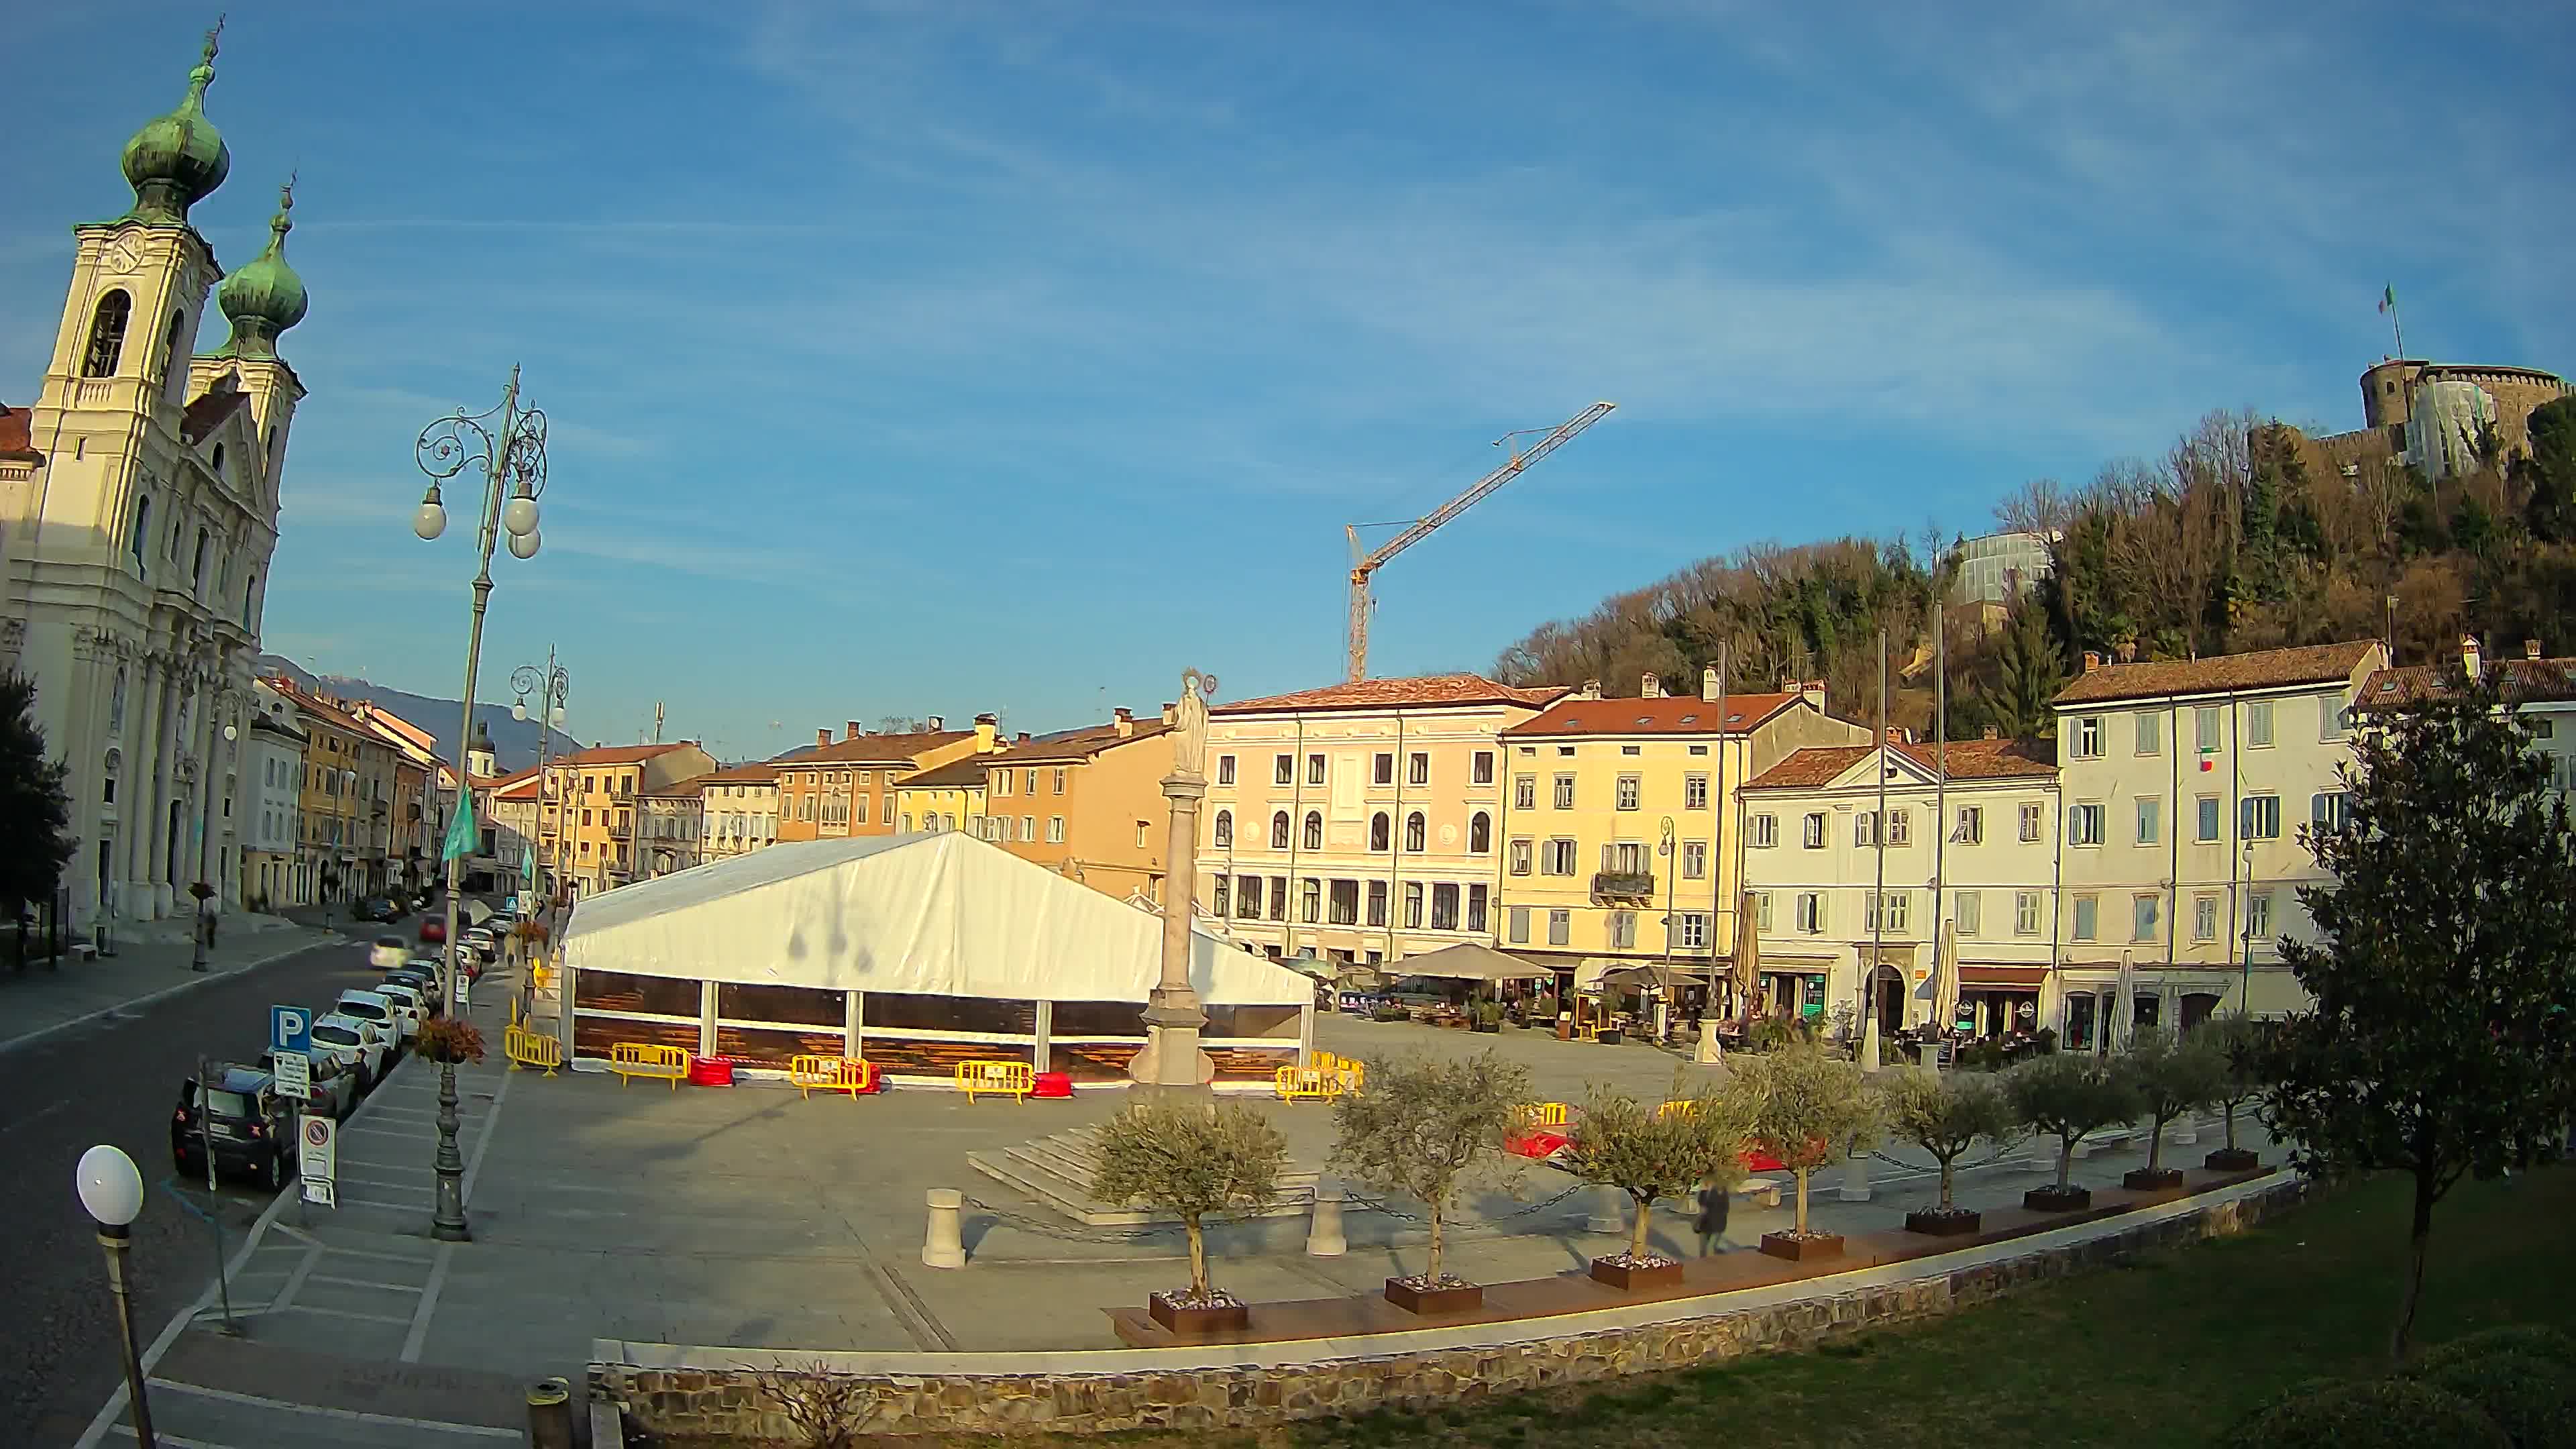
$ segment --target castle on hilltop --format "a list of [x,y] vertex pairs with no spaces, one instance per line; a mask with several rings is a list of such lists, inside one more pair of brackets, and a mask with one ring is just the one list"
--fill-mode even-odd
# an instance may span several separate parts
[[2566,380],[2538,369],[2504,365],[2435,363],[2421,359],[2383,359],[2360,375],[2364,427],[2315,439],[2315,444],[2346,477],[2357,473],[2365,459],[2402,460],[2433,476],[2447,476],[2475,463],[2483,433],[2492,432],[2506,459],[2528,449],[2528,417],[2534,409],[2570,394]]

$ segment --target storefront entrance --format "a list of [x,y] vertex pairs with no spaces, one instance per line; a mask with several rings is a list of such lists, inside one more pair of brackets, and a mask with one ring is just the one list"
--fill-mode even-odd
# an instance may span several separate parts
[[1889,964],[1876,967],[1871,990],[1878,1031],[1884,1037],[1900,1031],[1905,1027],[1905,1006],[1908,989],[1903,973]]

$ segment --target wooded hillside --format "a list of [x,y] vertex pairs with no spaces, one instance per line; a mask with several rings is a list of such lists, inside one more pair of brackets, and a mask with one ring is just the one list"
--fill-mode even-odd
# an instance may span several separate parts
[[[2393,634],[2401,661],[2426,661],[2472,631],[2506,654],[2535,637],[2554,655],[2576,649],[2576,396],[2534,411],[2528,451],[2509,458],[2491,439],[2478,470],[2436,482],[2392,459],[2364,459],[2348,477],[2299,431],[2252,414],[2212,412],[2158,459],[2114,462],[2081,488],[2035,481],[1997,505],[1997,526],[2055,536],[2053,576],[2026,591],[1991,633],[1980,609],[1948,609],[1951,733],[2034,736],[2049,731],[2048,702],[2085,650],[2174,658]],[[1926,535],[1917,539],[1844,538],[1794,547],[1762,544],[1699,562],[1647,587],[1611,597],[1583,618],[1548,622],[1500,654],[1493,674],[1508,683],[1603,681],[1605,694],[1633,694],[1649,670],[1688,690],[1725,650],[1733,690],[1772,689],[1786,677],[1824,679],[1835,714],[1866,720],[1876,706],[1879,628],[1890,635],[1891,723],[1930,726],[1932,607],[1948,590],[1953,540]]]

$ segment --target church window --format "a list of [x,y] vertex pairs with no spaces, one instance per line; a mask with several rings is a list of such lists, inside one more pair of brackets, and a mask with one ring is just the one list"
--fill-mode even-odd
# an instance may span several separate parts
[[168,378],[177,365],[185,322],[185,311],[174,310],[170,318],[164,342],[163,377]]
[[151,499],[147,494],[138,498],[130,547],[140,575],[145,572],[145,542],[148,536],[148,527]]
[[224,458],[224,445],[219,442],[214,445],[211,455],[211,470],[219,479],[223,476]]
[[123,289],[109,291],[100,301],[95,312],[84,364],[84,376],[98,378],[113,376],[121,359],[121,350],[131,311],[131,297]]
[[206,529],[200,528],[198,532],[192,569],[192,587],[202,589],[205,578],[205,570],[211,537]]
[[243,623],[249,625],[255,622],[253,617],[258,583],[258,575],[254,570],[249,576],[245,585]]
[[128,678],[128,672],[126,666],[119,666],[115,677],[111,695],[109,728],[111,732],[121,732],[124,721]]

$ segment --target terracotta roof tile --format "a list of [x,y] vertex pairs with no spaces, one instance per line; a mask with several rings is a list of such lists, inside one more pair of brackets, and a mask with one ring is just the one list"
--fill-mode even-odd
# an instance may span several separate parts
[[2347,678],[2378,645],[2375,639],[2251,652],[2200,659],[2102,665],[2077,676],[2054,699],[2058,706],[2179,695],[2192,695],[2333,682]]
[[719,770],[702,777],[708,784],[774,784],[779,771],[775,763],[759,762],[739,765]]
[[[2417,666],[2380,669],[2370,677],[2354,704],[2360,709],[2381,708],[2418,702],[2446,692],[2457,665]],[[2576,699],[2576,658],[2533,659],[2513,658],[2484,660],[2485,669],[2499,672],[2509,679],[2518,698],[2534,701],[2560,701]]]
[[[2046,779],[2059,774],[2052,746],[2044,741],[1979,740],[1950,742],[1945,749],[1950,780],[2025,778]],[[1808,747],[1797,750],[1745,785],[1747,789],[1824,786],[1875,752],[1874,745]],[[1897,744],[1891,748],[1937,774],[1943,751],[1934,743]]]
[[1011,764],[1085,761],[1115,747],[1163,735],[1171,728],[1158,720],[1134,722],[1131,734],[1121,737],[1112,723],[1063,732],[978,758],[987,763]]
[[[1678,697],[1559,700],[1542,714],[1500,732],[1511,737],[1659,734],[1715,734],[1719,728],[1719,704],[1693,696]],[[1730,695],[1725,702],[1725,729],[1738,733],[1747,732],[1800,699],[1796,693]]]
[[986,766],[997,757],[992,754],[977,754],[905,776],[896,781],[897,788],[946,788],[981,787],[986,781]]
[[1568,686],[1513,687],[1478,675],[1463,672],[1408,678],[1377,678],[1215,705],[1212,714],[1447,706],[1503,703],[1545,708],[1567,692]]
[[628,746],[603,746],[584,749],[549,761],[549,766],[588,767],[642,763],[672,751],[690,747],[693,742],[682,741],[669,743]]
[[899,734],[869,734],[814,747],[794,757],[800,765],[808,764],[909,762],[921,753],[973,738],[973,731],[931,731]]
[[699,796],[712,778],[712,772],[676,781],[659,788],[643,790],[639,792],[644,798],[679,798]]
[[0,403],[0,459],[29,462],[42,462],[45,456],[32,446],[31,428],[32,416],[28,409],[14,409]]

